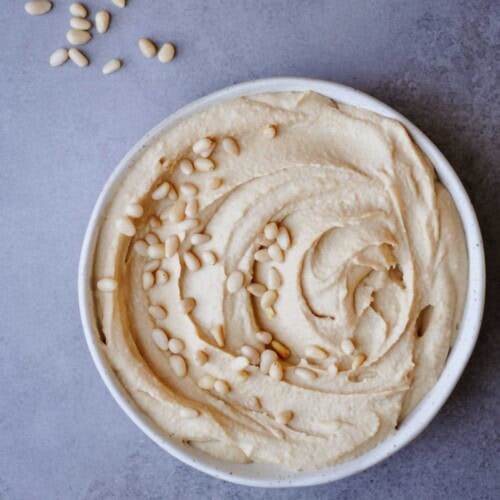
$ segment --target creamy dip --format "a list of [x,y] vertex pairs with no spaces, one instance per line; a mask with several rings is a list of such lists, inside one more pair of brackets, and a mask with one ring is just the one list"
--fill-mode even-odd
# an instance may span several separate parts
[[435,177],[434,169],[400,123],[360,109],[340,104],[314,93],[278,93],[236,99],[218,104],[181,121],[144,149],[138,160],[129,168],[107,209],[97,243],[94,271],[96,310],[105,353],[132,400],[168,435],[229,461],[275,464],[294,469],[312,469],[339,463],[367,451],[395,431],[397,425],[435,384],[444,365],[460,321],[467,282],[466,246],[461,222],[450,195]]

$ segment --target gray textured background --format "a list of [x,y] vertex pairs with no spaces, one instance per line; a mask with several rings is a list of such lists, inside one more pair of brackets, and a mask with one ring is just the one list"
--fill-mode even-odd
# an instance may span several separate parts
[[[93,12],[106,5],[115,17],[107,35],[97,35],[85,49],[93,64],[82,70],[70,63],[54,70],[47,65],[51,51],[65,44],[70,2],[57,1],[52,13],[36,18],[24,14],[23,1],[0,0],[0,336],[0,497],[9,499],[194,498],[371,498],[499,498],[499,293],[499,86],[499,1],[285,1],[213,0],[129,1],[129,7],[121,11],[106,0],[87,2]],[[88,353],[80,324],[76,288],[77,264],[84,231],[98,193],[118,161],[141,136],[169,114],[194,99],[235,82],[276,75],[317,77],[352,85],[390,104],[416,123],[438,145],[457,170],[478,212],[486,247],[489,280],[486,313],[478,345],[460,383],[443,410],[425,432],[408,447],[380,465],[336,484],[304,489],[271,491],[241,487],[215,480],[176,461],[151,442],[132,424],[107,392]],[[142,36],[177,43],[178,58],[168,66],[140,56],[135,41]],[[104,62],[113,57],[123,57],[124,69],[106,78],[99,72]]]

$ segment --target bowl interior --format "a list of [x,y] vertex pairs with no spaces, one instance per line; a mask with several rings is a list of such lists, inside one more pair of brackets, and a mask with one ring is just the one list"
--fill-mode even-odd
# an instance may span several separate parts
[[[106,385],[118,403],[131,419],[152,439],[161,447],[180,460],[213,476],[240,484],[269,487],[300,486],[318,484],[337,480],[363,470],[386,458],[414,439],[430,422],[442,406],[456,384],[471,354],[478,336],[484,303],[485,269],[482,240],[475,213],[463,186],[451,166],[432,142],[415,126],[391,108],[364,93],[339,84],[316,80],[296,78],[273,78],[239,84],[222,90],[201,99],[183,108],[162,122],[137,143],[118,165],[101,192],[91,217],[82,248],[79,271],[79,297],[81,316],[88,345],[95,363]],[[432,162],[440,180],[453,197],[461,217],[467,241],[469,265],[468,288],[463,315],[456,341],[451,351],[444,369],[437,383],[407,418],[402,423],[394,435],[359,457],[343,464],[315,471],[294,472],[273,466],[253,464],[236,464],[219,460],[205,453],[166,437],[147,416],[141,412],[127,393],[110,367],[103,350],[95,319],[91,278],[96,240],[107,203],[113,196],[126,170],[133,164],[143,149],[156,139],[160,133],[188,116],[220,101],[246,95],[287,91],[314,91],[340,102],[364,108],[401,122],[405,125],[415,141]]]

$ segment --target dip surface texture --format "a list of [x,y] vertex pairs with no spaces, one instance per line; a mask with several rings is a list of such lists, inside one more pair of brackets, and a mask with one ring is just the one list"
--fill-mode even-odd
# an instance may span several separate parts
[[339,463],[367,451],[395,431],[397,425],[435,384],[445,363],[461,317],[467,282],[466,246],[461,222],[451,197],[436,178],[432,167],[400,123],[359,109],[337,103],[314,93],[280,93],[236,99],[213,106],[177,124],[144,150],[127,172],[106,213],[97,242],[94,269],[97,320],[110,362],[132,399],[165,433],[225,460],[274,464],[293,469],[312,469]]

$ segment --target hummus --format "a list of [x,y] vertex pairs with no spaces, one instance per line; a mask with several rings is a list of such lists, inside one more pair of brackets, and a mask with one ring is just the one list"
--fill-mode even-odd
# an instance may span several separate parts
[[106,212],[97,241],[94,268],[96,313],[105,353],[132,400],[166,434],[228,461],[274,464],[298,470],[319,468],[345,461],[362,453],[388,437],[438,380],[460,322],[467,283],[466,245],[462,225],[450,195],[436,178],[433,168],[400,123],[360,109],[340,104],[314,93],[280,93],[240,98],[218,104],[181,121],[146,148],[126,173]]

